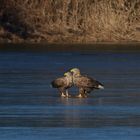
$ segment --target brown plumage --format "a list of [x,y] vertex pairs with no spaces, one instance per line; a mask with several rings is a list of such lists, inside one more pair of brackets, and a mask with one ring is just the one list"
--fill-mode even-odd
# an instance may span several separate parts
[[104,88],[102,84],[96,80],[92,78],[87,76],[81,75],[80,70],[78,68],[74,68],[70,70],[72,72],[73,76],[73,84],[77,87],[79,88],[79,93],[78,97],[86,97],[88,93],[90,93],[92,90],[97,89],[102,89]]
[[69,88],[73,85],[72,80],[72,74],[69,72],[68,72],[64,74],[64,77],[62,77],[58,78],[51,82],[51,84],[53,88],[57,88],[59,91],[62,97],[69,97],[70,96],[68,92],[68,88]]

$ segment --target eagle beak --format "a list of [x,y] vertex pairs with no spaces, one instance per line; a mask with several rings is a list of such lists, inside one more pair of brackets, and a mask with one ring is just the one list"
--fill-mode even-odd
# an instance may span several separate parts
[[73,73],[73,69],[71,69],[70,72]]
[[67,76],[67,73],[64,73],[64,76]]

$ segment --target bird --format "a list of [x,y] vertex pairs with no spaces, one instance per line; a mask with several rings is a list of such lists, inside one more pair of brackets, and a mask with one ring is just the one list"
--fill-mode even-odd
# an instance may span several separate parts
[[86,75],[81,75],[80,69],[76,68],[73,68],[69,71],[72,73],[73,85],[79,88],[79,92],[77,97],[81,98],[83,97],[87,97],[87,94],[91,92],[92,90],[97,89],[104,89],[103,83],[102,85],[99,81],[98,81],[93,78],[90,77]]
[[67,72],[63,74],[65,75],[62,77],[60,77],[52,81],[51,84],[53,88],[57,88],[59,90],[61,97],[70,97],[68,90],[71,86],[72,88],[73,83],[72,80],[72,76],[71,72]]

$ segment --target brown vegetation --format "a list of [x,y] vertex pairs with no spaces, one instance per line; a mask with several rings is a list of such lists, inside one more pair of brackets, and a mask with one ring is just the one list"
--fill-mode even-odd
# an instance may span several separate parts
[[9,42],[24,42],[22,41],[40,42],[42,41],[54,43],[66,42],[81,43],[88,43],[106,41],[140,41],[140,0],[0,0],[0,41]]

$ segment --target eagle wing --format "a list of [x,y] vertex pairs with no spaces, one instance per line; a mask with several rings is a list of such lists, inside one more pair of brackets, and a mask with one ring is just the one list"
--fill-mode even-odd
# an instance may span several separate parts
[[65,77],[61,77],[63,78],[58,78],[51,82],[52,86],[52,87],[56,88],[65,87],[65,85],[67,85]]
[[90,77],[86,76],[80,76],[77,80],[77,86],[79,87],[83,87],[87,88],[85,87],[89,88],[87,87],[92,88],[96,87],[96,86],[98,83],[99,82],[94,79]]

